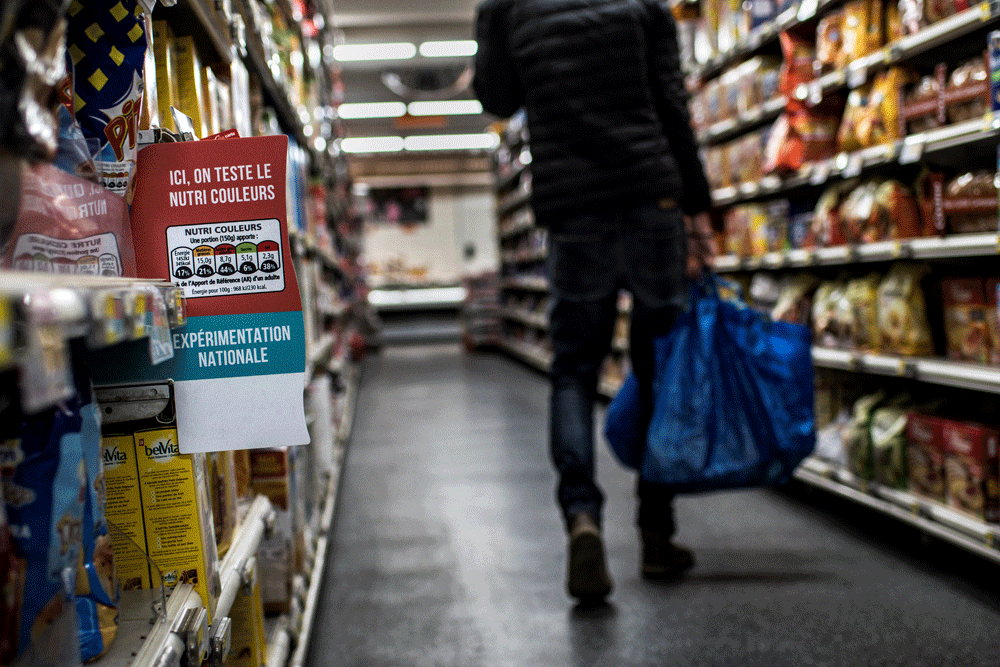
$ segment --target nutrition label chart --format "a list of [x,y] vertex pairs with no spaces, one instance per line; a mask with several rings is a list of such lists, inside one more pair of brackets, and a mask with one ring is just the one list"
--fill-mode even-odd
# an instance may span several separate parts
[[284,288],[284,268],[282,264],[281,229],[278,219],[194,224],[168,227],[166,231],[171,280],[183,289],[185,297],[192,298],[268,292],[281,292]]

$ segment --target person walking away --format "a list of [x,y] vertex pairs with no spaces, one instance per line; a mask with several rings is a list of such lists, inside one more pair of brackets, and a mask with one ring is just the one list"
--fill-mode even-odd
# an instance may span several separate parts
[[[686,303],[685,261],[697,265],[712,254],[707,214],[712,198],[691,126],[673,17],[657,0],[486,0],[477,8],[477,54],[473,87],[486,112],[506,118],[523,106],[526,110],[531,150],[532,200],[537,225],[549,230],[547,268],[553,302],[549,316],[554,357],[551,372],[549,445],[558,477],[557,497],[568,533],[567,588],[569,595],[587,603],[602,600],[613,591],[600,529],[604,496],[595,479],[593,416],[601,365],[611,347],[620,287],[633,294],[629,355],[640,387],[643,421],[648,426],[653,407],[654,338],[666,333]],[[640,479],[637,487],[642,575],[648,578],[675,577],[693,565],[692,552],[671,542],[675,531],[672,490]]]

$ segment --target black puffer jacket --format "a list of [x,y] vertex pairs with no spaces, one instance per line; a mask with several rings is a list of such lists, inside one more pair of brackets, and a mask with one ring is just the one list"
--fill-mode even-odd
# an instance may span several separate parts
[[708,209],[712,200],[690,123],[673,16],[655,0],[487,0],[479,6],[477,25],[478,52],[473,86],[486,111],[505,118],[524,105],[527,111],[532,163],[533,204],[540,225],[577,212],[674,198],[689,215]]

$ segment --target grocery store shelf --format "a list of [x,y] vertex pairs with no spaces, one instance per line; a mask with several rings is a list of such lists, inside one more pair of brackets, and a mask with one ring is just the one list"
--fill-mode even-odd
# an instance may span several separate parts
[[445,286],[443,287],[405,288],[387,288],[370,290],[368,297],[369,303],[380,312],[389,312],[459,308],[464,301],[467,294],[465,288],[461,286]]
[[215,11],[215,3],[210,0],[179,0],[175,6],[169,7],[160,2],[155,5],[154,18],[166,20],[178,35],[192,35],[205,64],[218,64],[229,65],[233,60],[234,49],[229,29],[222,17]]
[[191,584],[180,584],[169,591],[164,614],[155,616],[149,608],[149,591],[124,591],[120,592],[118,630],[107,654],[100,659],[99,665],[114,667],[179,667],[192,661],[189,652],[204,654],[207,649],[207,633],[187,632],[191,628],[187,622],[203,608],[199,595]]
[[742,114],[737,118],[733,118],[716,123],[706,128],[699,135],[699,142],[707,144],[717,143],[743,133],[765,122],[777,118],[785,108],[787,101],[785,97],[781,96],[764,103]]
[[534,312],[520,308],[505,308],[501,310],[502,316],[506,319],[522,323],[540,329],[547,331],[549,327],[547,314]]
[[718,189],[713,192],[713,199],[716,205],[722,206],[789,192],[798,188],[821,186],[836,178],[852,178],[867,170],[884,166],[897,161],[901,164],[917,163],[922,155],[982,143],[995,145],[1000,133],[1000,118],[995,118],[990,114],[983,118],[957,123],[923,133],[909,136],[893,143],[871,147],[848,153],[842,153],[832,158],[804,165],[797,173],[782,177],[771,175],[756,181]]
[[516,210],[525,206],[530,202],[531,195],[530,191],[526,191],[523,189],[518,189],[502,198],[498,203],[497,208],[497,215],[501,217],[508,215]]
[[548,280],[543,276],[516,276],[502,280],[502,287],[509,289],[516,289],[534,291],[548,292]]
[[533,212],[529,209],[524,209],[518,216],[501,225],[499,229],[499,234],[501,238],[508,238],[525,232],[535,228],[535,221]]
[[324,500],[315,551],[301,624],[297,634],[298,642],[289,664],[290,667],[303,667],[308,653],[327,558],[330,531],[333,521],[338,489],[341,477],[343,454],[342,447],[336,453],[335,468],[331,471],[327,490]]
[[733,255],[726,255],[715,258],[713,268],[720,273],[739,271],[845,265],[849,264],[891,261],[902,259],[955,259],[998,255],[1000,251],[1000,235],[994,231],[986,233],[962,234],[938,238],[917,238],[858,245],[813,249],[802,249],[768,253],[757,257],[740,257]]
[[933,358],[894,356],[860,352],[813,347],[812,354],[814,366],[890,376],[905,377],[928,383],[961,388],[990,393],[1000,393],[1000,368],[980,364]]
[[248,33],[245,63],[257,76],[261,83],[266,101],[277,113],[281,126],[285,131],[294,136],[296,142],[302,147],[308,150],[311,145],[305,135],[303,121],[289,101],[288,94],[284,87],[278,82],[268,66],[262,45],[257,35]]
[[501,258],[503,262],[508,264],[531,263],[545,260],[547,256],[547,248],[536,248],[529,250],[523,250],[507,252],[503,253]]
[[1000,563],[1000,528],[962,514],[936,502],[899,490],[859,480],[848,471],[815,458],[809,458],[794,473],[795,478],[805,483],[829,491],[914,526],[927,534],[965,549],[996,563]]
[[91,350],[150,337],[161,342],[159,349],[166,357],[173,353],[170,344],[161,340],[169,328],[182,326],[186,320],[184,301],[180,289],[169,283],[145,280],[66,274],[33,273],[6,271],[0,276],[0,369],[19,368],[22,406],[27,412],[34,412],[66,398],[73,392],[69,369],[69,341],[82,337]]
[[221,619],[228,616],[233,603],[240,589],[252,583],[254,558],[263,537],[269,526],[273,526],[277,514],[266,496],[258,496],[254,500],[247,514],[242,521],[231,545],[220,565],[221,592],[217,604],[212,627],[213,633]]
[[552,353],[541,348],[540,346],[510,339],[505,337],[500,340],[501,347],[516,357],[540,370],[547,372],[550,370],[552,362]]

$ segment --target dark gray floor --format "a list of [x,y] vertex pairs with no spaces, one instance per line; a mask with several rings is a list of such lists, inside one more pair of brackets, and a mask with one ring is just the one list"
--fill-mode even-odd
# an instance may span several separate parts
[[679,540],[695,548],[698,565],[684,581],[653,585],[638,578],[631,477],[601,450],[600,477],[608,496],[605,531],[616,589],[607,606],[589,610],[575,606],[564,594],[564,536],[552,499],[553,479],[544,448],[547,389],[544,377],[497,354],[464,355],[457,346],[390,348],[365,365],[353,442],[349,449],[326,578],[310,656],[310,665],[359,667],[666,666],[928,666],[996,667],[1000,662],[1000,607],[997,569],[936,544],[924,544],[899,526],[816,493],[761,491],[726,493],[678,500]]

